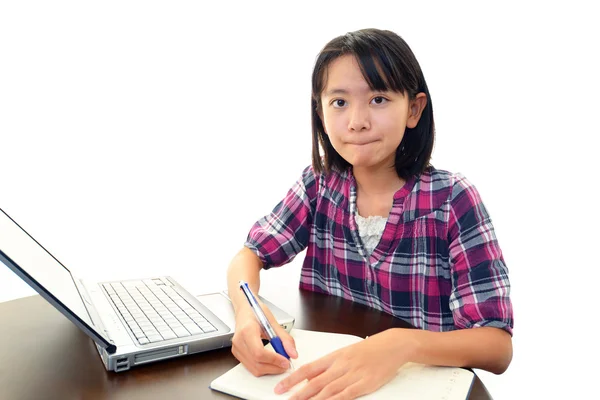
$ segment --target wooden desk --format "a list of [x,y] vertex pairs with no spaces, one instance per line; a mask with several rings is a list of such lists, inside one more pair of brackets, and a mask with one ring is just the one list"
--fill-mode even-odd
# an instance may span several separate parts
[[[122,373],[106,372],[92,341],[66,318],[39,296],[33,296],[0,304],[0,399],[128,399],[233,399],[229,396],[209,390],[209,382],[238,364],[228,348],[213,351],[137,367]],[[296,317],[296,328],[354,334],[363,337],[393,327],[410,327],[404,322],[366,307],[336,298],[299,290],[297,297],[289,294],[280,300],[271,295],[264,296]],[[480,380],[477,378],[469,399],[492,399]]]

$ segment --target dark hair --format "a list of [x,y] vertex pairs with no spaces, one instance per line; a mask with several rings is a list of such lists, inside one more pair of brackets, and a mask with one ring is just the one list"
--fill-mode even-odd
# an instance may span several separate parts
[[[321,108],[321,95],[326,85],[326,74],[329,64],[340,56],[352,55],[357,59],[365,79],[372,90],[401,92],[412,100],[420,91],[427,95],[427,102],[416,128],[406,128],[404,136],[396,152],[395,166],[398,176],[404,179],[420,174],[429,167],[434,141],[434,124],[432,102],[422,71],[413,53],[405,41],[398,35],[390,31],[374,29],[366,29],[347,33],[330,41],[318,55],[312,75],[312,97],[311,101],[312,115],[312,163],[315,171],[328,173],[332,169],[344,171],[351,165],[336,152],[324,130],[320,114]],[[321,160],[319,143],[324,151],[324,156]]]

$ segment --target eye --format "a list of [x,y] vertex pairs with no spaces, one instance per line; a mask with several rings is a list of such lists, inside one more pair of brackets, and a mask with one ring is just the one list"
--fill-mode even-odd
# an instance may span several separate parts
[[332,106],[335,108],[343,108],[345,105],[346,107],[346,101],[342,99],[337,99],[332,102]]
[[385,103],[389,100],[381,96],[376,96],[378,97],[374,97],[371,101],[371,103],[378,104],[383,104]]

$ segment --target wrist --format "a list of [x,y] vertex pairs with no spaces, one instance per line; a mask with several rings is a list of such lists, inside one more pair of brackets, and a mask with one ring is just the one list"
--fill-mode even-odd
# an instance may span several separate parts
[[389,332],[389,337],[388,341],[392,354],[396,354],[400,355],[399,360],[403,360],[402,364],[409,362],[418,362],[417,360],[424,346],[423,331],[416,329],[392,328],[385,332]]

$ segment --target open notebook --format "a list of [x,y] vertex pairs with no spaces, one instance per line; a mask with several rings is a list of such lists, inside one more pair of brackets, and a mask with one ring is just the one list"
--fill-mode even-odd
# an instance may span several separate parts
[[[474,380],[474,373],[466,369],[447,367],[438,367],[409,363],[400,368],[396,377],[377,391],[360,398],[363,399],[408,399],[463,400],[467,398]],[[251,400],[286,399],[299,390],[307,383],[300,383],[285,394],[280,395],[274,394],[274,388],[289,372],[279,375],[268,375],[260,377],[254,377],[242,364],[238,365],[216,379],[211,384],[211,389],[244,399]],[[293,329],[291,333],[295,340],[299,358],[293,361],[296,368],[313,361],[335,350],[364,340],[358,336]]]

